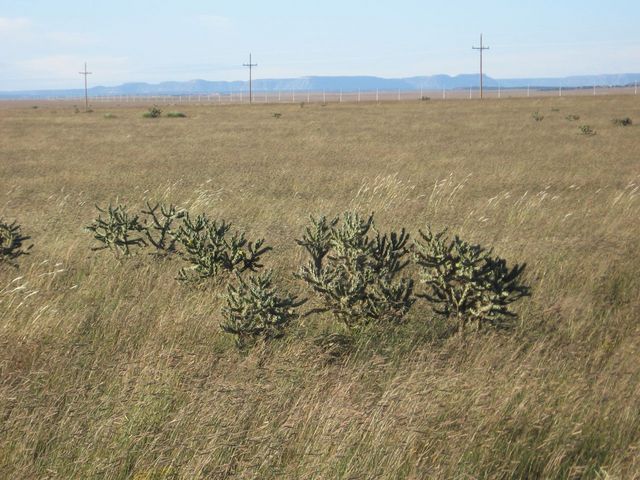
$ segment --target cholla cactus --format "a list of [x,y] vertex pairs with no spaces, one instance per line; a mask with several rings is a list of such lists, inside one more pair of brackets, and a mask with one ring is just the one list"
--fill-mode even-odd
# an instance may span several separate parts
[[504,259],[491,257],[492,251],[463,241],[456,235],[452,241],[447,242],[445,231],[434,234],[428,228],[426,232],[420,231],[421,238],[425,243],[415,242],[415,257],[418,264],[422,269],[422,282],[427,285],[427,293],[418,296],[426,299],[431,302],[436,313],[457,320],[459,333],[462,334],[466,325],[474,321],[478,330],[485,323],[498,325],[503,318],[515,316],[509,309],[509,305],[522,297],[530,295],[530,288],[519,282],[525,268],[524,264],[508,268]]
[[17,267],[15,260],[21,256],[28,255],[28,251],[33,247],[31,245],[23,249],[23,244],[25,241],[30,239],[30,237],[22,235],[21,230],[21,226],[14,222],[10,224],[4,222],[0,217],[0,263],[7,263]]
[[177,210],[176,206],[172,205],[167,206],[156,203],[153,207],[147,202],[147,210],[142,210],[142,213],[150,217],[150,225],[146,227],[145,234],[149,243],[155,247],[158,255],[166,255],[175,253],[176,249],[176,231],[172,228],[174,220],[184,218],[185,212]]
[[583,135],[588,136],[592,136],[596,135],[596,132],[591,126],[587,125],[581,125],[579,128],[580,133]]
[[192,219],[187,212],[176,235],[178,240],[184,249],[183,256],[191,265],[191,267],[180,269],[178,279],[186,282],[199,281],[210,278],[218,278],[222,273],[251,271],[255,272],[262,267],[259,259],[272,248],[264,245],[264,239],[260,239],[255,242],[250,242],[246,240],[244,233],[237,233],[230,234],[231,224],[224,221],[220,222],[210,220],[204,214]]
[[153,105],[149,110],[143,114],[143,117],[148,118],[158,118],[162,115],[162,111],[157,105]]
[[147,245],[142,235],[146,232],[144,226],[140,224],[138,215],[132,215],[127,212],[127,207],[122,205],[112,206],[110,203],[107,209],[102,209],[98,206],[95,206],[101,214],[107,214],[104,220],[100,214],[86,229],[94,233],[94,238],[103,244],[91,250],[99,250],[109,248],[117,255],[130,255],[132,247],[141,247]]
[[544,120],[544,116],[538,111],[537,111],[532,114],[532,118],[537,122],[540,122]]
[[372,322],[387,321],[400,322],[414,302],[413,294],[413,281],[408,278],[397,278],[408,262],[405,258],[408,252],[407,245],[409,235],[403,230],[399,233],[369,235],[373,227],[373,214],[365,221],[354,213],[345,213],[340,224],[337,218],[329,221],[323,216],[317,220],[311,217],[312,225],[297,243],[305,248],[311,257],[309,263],[301,268],[298,274],[320,297],[322,306],[315,311],[330,311],[349,328],[360,328]]
[[272,272],[268,271],[262,274],[251,276],[246,280],[239,275],[237,276],[238,286],[227,285],[226,304],[222,309],[224,320],[221,324],[222,331],[235,335],[238,347],[242,349],[258,338],[269,339],[278,338],[283,336],[287,327],[299,317],[295,310],[306,301],[288,293],[280,294],[272,284]]

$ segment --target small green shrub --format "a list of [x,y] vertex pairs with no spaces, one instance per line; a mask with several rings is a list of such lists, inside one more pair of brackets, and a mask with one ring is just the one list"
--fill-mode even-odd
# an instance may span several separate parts
[[225,299],[226,304],[222,307],[223,321],[220,325],[224,332],[235,335],[237,346],[242,349],[247,347],[260,338],[267,340],[283,337],[287,327],[300,316],[296,311],[306,300],[298,300],[297,296],[286,293],[280,293],[272,284],[272,272],[268,271],[261,274],[250,276],[246,280],[239,275],[237,277],[238,287],[228,284]]
[[509,309],[510,304],[530,294],[530,288],[520,282],[526,264],[516,265],[509,270],[504,259],[492,256],[492,251],[462,240],[457,235],[449,243],[445,237],[446,232],[434,234],[428,228],[426,232],[420,231],[422,242],[416,242],[414,250],[415,259],[421,270],[422,281],[427,287],[427,292],[417,296],[427,299],[435,312],[445,317],[455,319],[458,325],[458,330],[461,335],[468,323],[475,323],[478,330],[485,324],[502,327],[504,318],[515,316]]
[[[127,207],[122,205],[112,206],[110,203],[106,210],[95,205],[100,214],[86,229],[93,233],[94,237],[101,245],[97,247],[93,247],[92,250],[100,250],[108,248],[114,252],[117,256],[122,255],[127,256],[131,254],[132,248],[145,246],[146,243],[143,236],[146,230],[144,226],[140,223],[138,215],[132,215],[127,212]],[[102,219],[102,214],[106,214],[106,218]]]
[[114,114],[110,113],[106,113],[105,115],[104,113],[104,118],[107,119],[114,119],[118,117]]
[[544,116],[537,111],[532,114],[532,118],[537,122],[540,122],[544,120]]
[[583,125],[579,127],[579,129],[581,134],[587,136],[591,136],[596,135],[596,132],[591,126],[587,125]]
[[178,280],[189,283],[202,281],[208,279],[220,279],[224,273],[251,271],[255,272],[264,266],[260,263],[260,258],[272,248],[265,245],[264,238],[253,242],[247,241],[244,233],[230,233],[231,223],[212,221],[203,214],[193,218],[186,212],[176,235],[177,240],[183,248],[182,256],[189,263],[191,267],[180,269]]
[[140,212],[145,215],[150,223],[145,222],[145,234],[148,241],[156,250],[156,255],[168,255],[176,252],[177,232],[173,227],[174,221],[183,218],[187,212],[182,211],[178,211],[176,206],[172,205],[167,206],[157,203],[153,206],[148,202],[146,202],[147,209]]
[[627,126],[631,126],[633,123],[632,119],[628,117],[624,117],[626,118],[617,118],[612,120],[612,123],[616,126],[626,127]]
[[143,114],[144,119],[145,118],[157,118],[161,117],[162,111],[158,106],[154,105],[153,107],[149,108],[149,110]]
[[181,112],[168,112],[166,115],[166,117],[171,118],[186,118],[187,116],[185,113]]
[[571,114],[564,117],[569,121],[576,121],[580,119],[580,117],[579,115]]
[[277,119],[281,118],[282,116],[282,114],[277,112],[275,113],[273,113],[272,116]]
[[19,257],[30,254],[27,252],[33,247],[31,245],[25,248],[23,243],[31,238],[22,234],[20,225],[15,222],[9,224],[0,218],[0,263],[7,263],[17,268],[17,263],[15,262]]
[[404,230],[382,235],[374,231],[373,214],[365,221],[358,214],[347,212],[342,216],[342,222],[337,218],[328,221],[325,216],[318,219],[311,217],[311,224],[297,243],[305,249],[311,258],[309,262],[300,269],[297,276],[319,295],[321,307],[314,311],[331,312],[350,329],[360,329],[373,322],[400,322],[414,303],[413,282],[410,278],[400,278],[400,272],[409,264],[405,258],[408,253],[407,244],[409,236]]

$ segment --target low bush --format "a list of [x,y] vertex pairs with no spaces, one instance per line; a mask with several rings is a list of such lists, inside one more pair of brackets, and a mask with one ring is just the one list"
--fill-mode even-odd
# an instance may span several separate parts
[[520,281],[525,268],[525,263],[508,268],[505,259],[492,256],[492,251],[464,241],[457,236],[447,242],[445,231],[434,235],[428,228],[426,232],[420,231],[421,241],[415,242],[414,249],[415,259],[421,270],[422,283],[426,285],[428,291],[417,295],[430,302],[434,311],[438,314],[456,321],[460,335],[469,323],[474,323],[479,331],[483,325],[504,326],[504,318],[516,316],[510,310],[510,304],[530,294],[530,288]]
[[544,116],[537,111],[532,114],[532,118],[537,122],[542,122],[540,121],[544,120]]
[[0,218],[0,263],[7,263],[17,268],[17,263],[15,262],[20,256],[28,255],[28,251],[32,248],[32,245],[25,247],[23,243],[31,238],[22,234],[21,226],[14,221],[13,223],[9,223]]
[[118,117],[114,114],[110,113],[106,113],[105,115],[104,113],[104,118],[107,119],[114,119]]
[[579,115],[571,114],[564,117],[569,121],[576,121],[580,119],[580,117]]
[[272,284],[272,272],[268,271],[258,275],[249,276],[246,280],[239,275],[237,277],[237,287],[232,284],[228,284],[222,313],[224,318],[220,325],[223,331],[235,336],[237,346],[242,349],[249,346],[258,339],[268,340],[284,336],[287,327],[298,318],[297,308],[304,304],[306,300],[298,300],[298,297],[289,293],[280,293]]
[[612,120],[612,123],[616,126],[626,127],[627,126],[631,126],[633,123],[632,119],[628,117],[624,117],[626,118],[617,118]]
[[168,112],[166,115],[166,117],[171,118],[186,118],[187,116],[185,113],[181,112]]
[[399,275],[409,262],[405,258],[408,254],[407,244],[409,237],[405,230],[382,235],[374,230],[373,215],[365,220],[355,213],[347,212],[342,217],[329,220],[325,217],[313,218],[303,237],[296,242],[311,256],[309,262],[301,268],[297,275],[319,296],[321,306],[313,311],[332,313],[350,329],[360,329],[373,322],[400,322],[414,303],[413,280]]

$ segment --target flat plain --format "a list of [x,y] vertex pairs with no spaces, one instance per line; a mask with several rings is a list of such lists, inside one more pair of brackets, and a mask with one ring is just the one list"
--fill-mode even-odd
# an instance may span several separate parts
[[[35,246],[16,268],[0,266],[0,478],[261,478],[321,479],[476,478],[640,478],[640,126],[615,127],[613,118],[630,117],[640,123],[640,98],[633,96],[593,97],[309,105],[179,106],[188,118],[143,119],[144,106],[96,105],[93,113],[76,113],[69,104],[10,103],[0,106],[0,218],[18,221]],[[518,317],[508,331],[487,330],[461,338],[450,335],[424,302],[416,303],[406,324],[361,340],[356,351],[337,359],[330,358],[313,343],[319,332],[341,329],[329,314],[305,316],[286,338],[240,353],[219,327],[220,289],[189,289],[174,280],[180,262],[141,255],[117,261],[108,251],[92,251],[93,239],[83,228],[96,216],[95,204],[122,203],[139,210],[147,200],[167,202],[231,222],[274,247],[264,263],[275,270],[281,284],[301,295],[311,295],[293,275],[305,259],[295,240],[301,236],[310,214],[334,215],[344,211],[374,212],[379,230],[406,228],[414,235],[428,224],[491,248],[511,263],[527,262],[526,278],[534,293],[516,306]],[[590,125],[596,135],[582,135],[580,125]]]

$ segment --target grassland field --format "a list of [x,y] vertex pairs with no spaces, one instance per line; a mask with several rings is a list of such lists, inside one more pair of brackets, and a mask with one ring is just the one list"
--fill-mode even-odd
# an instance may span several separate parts
[[[34,245],[30,255],[20,259],[20,268],[0,267],[0,479],[192,479],[299,479],[640,478],[640,126],[614,127],[612,118],[629,117],[640,125],[640,98],[629,96],[373,104],[183,106],[187,118],[142,119],[144,108],[97,104],[93,113],[76,113],[69,105],[18,103],[0,105],[0,218],[18,221]],[[297,243],[310,214],[334,215],[344,211],[374,212],[379,230],[406,228],[413,234],[428,224],[489,247],[511,262],[527,262],[526,278],[534,294],[514,307],[519,315],[510,331],[488,330],[461,338],[450,335],[425,302],[416,303],[405,325],[362,338],[355,351],[332,362],[313,342],[317,334],[341,329],[329,313],[304,317],[286,338],[240,353],[220,327],[220,292],[217,288],[189,289],[174,280],[180,262],[141,255],[117,261],[108,251],[92,252],[93,237],[83,229],[96,215],[94,204],[122,203],[139,210],[147,200],[169,202],[231,222],[274,247],[265,262],[282,286],[307,297],[311,293],[292,275],[305,259]],[[591,125],[596,135],[581,135],[580,125]]]

